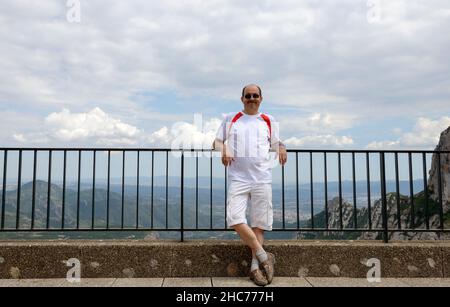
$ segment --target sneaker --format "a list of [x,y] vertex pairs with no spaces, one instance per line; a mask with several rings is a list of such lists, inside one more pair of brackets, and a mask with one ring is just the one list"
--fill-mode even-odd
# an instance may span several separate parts
[[256,285],[261,286],[266,286],[268,283],[268,281],[263,273],[260,269],[253,270],[255,271],[250,272],[250,278]]
[[261,266],[263,270],[265,273],[265,275],[269,284],[272,282],[274,274],[274,266],[276,262],[275,260],[275,256],[271,253],[267,253],[268,257],[268,260],[264,262],[261,263]]

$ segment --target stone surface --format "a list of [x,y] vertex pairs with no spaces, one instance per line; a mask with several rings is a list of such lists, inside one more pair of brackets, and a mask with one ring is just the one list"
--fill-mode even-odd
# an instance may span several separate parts
[[439,279],[433,278],[435,279],[398,279],[402,282],[408,285],[408,286],[417,287],[450,287],[450,279]]
[[145,278],[135,279],[137,278],[129,279],[125,279],[119,278],[121,279],[116,279],[112,286],[115,287],[161,287],[163,283],[164,279],[162,278]]
[[96,266],[88,265],[83,265],[83,276],[88,278],[99,277],[122,278],[142,278],[171,276],[171,268],[173,256],[173,246],[163,243],[158,244],[152,243],[135,242],[132,245],[122,242],[113,243],[108,241],[107,243],[84,245],[81,248],[83,263],[96,263]]
[[272,280],[274,281],[269,285],[266,287],[312,287],[310,283],[304,278],[296,277],[276,277]]
[[20,243],[0,243],[0,256],[5,260],[0,266],[0,278],[20,278],[24,279],[43,278],[66,278],[67,271],[70,269],[64,261],[74,258],[81,258],[79,246],[71,244],[64,244],[54,245],[41,242],[32,244]]
[[[278,259],[276,270],[277,276],[306,277],[310,276],[317,277],[342,277],[365,278],[370,268],[366,265],[368,260],[374,258],[379,259],[381,263],[381,272],[383,277],[442,277],[443,262],[440,247],[434,245],[393,243],[389,244],[371,243],[332,243],[328,242],[299,244],[295,243],[275,243],[278,248],[274,252]],[[418,269],[411,269],[412,265]]]
[[239,242],[233,242],[231,241],[224,244],[221,242],[214,243],[208,242],[187,242],[183,244],[178,244],[174,246],[174,259],[171,276],[176,277],[202,277],[213,276],[236,277],[248,276],[249,268],[249,264],[251,261],[251,254],[250,250]]
[[[336,278],[316,278],[312,277],[306,278],[291,278],[277,277],[269,287],[309,287],[313,286],[318,287],[450,287],[450,279],[425,278],[411,279],[413,278],[401,279],[392,279],[386,278],[380,283],[369,284],[366,279]],[[19,280],[14,280],[10,279],[4,280],[0,280],[0,287],[162,287],[164,279],[160,278],[153,279],[83,279],[80,284],[70,284],[65,280],[61,279]],[[240,277],[236,278],[222,277],[214,278],[202,278],[191,279],[177,278],[179,279],[168,278],[166,285],[180,287],[184,287],[189,284],[195,287],[235,287],[257,287],[247,278]]]
[[22,287],[59,287],[67,280],[63,279],[28,279],[24,280],[16,280],[16,285],[20,285]]
[[82,278],[80,282],[78,283],[76,282],[72,283],[65,280],[63,282],[60,286],[61,287],[112,287],[114,283],[117,280],[114,278],[100,278],[94,279],[86,278]]
[[324,278],[310,277],[306,279],[314,287],[407,287],[407,284],[397,279],[391,279],[387,278],[381,279],[381,283],[370,283],[365,279],[340,278]]
[[212,280],[213,287],[259,287],[253,283],[248,277],[237,277],[233,278],[225,277],[213,277]]
[[443,275],[442,277],[446,278],[450,278],[450,249],[444,249],[442,250],[443,264]]
[[211,278],[165,278],[163,282],[163,287],[212,287],[211,280]]
[[[46,241],[29,243],[23,242],[0,242],[0,257],[4,258],[0,266],[0,278],[6,279],[65,278],[70,268],[63,262],[75,257],[81,261],[81,278],[155,278],[178,277],[247,277],[251,255],[250,250],[237,241],[191,242],[180,243],[174,242],[110,241],[82,241],[50,242]],[[340,277],[365,278],[370,268],[367,264],[369,259],[375,258],[380,260],[382,277],[422,278],[427,277],[441,278],[450,274],[450,243],[442,242],[430,242],[418,243],[408,242],[384,244],[379,242],[299,241],[267,241],[265,247],[276,256],[277,262],[275,269],[275,277]]]
[[0,288],[14,287],[18,287],[20,284],[19,285],[20,280],[10,279],[0,279]]
[[[248,277],[239,277],[235,278],[221,277],[212,278],[213,287],[259,287],[252,282]],[[267,287],[311,287],[311,284],[307,280],[303,278],[281,277],[275,277],[270,285],[266,286]]]

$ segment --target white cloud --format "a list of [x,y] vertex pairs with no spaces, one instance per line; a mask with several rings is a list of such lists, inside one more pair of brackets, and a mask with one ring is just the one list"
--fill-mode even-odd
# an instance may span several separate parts
[[449,89],[438,84],[445,82],[448,69],[446,53],[450,44],[444,29],[449,27],[448,2],[444,0],[424,2],[402,0],[394,1],[380,1],[382,22],[378,24],[368,24],[366,3],[348,0],[323,2],[287,0],[283,1],[229,1],[217,0],[189,2],[174,0],[160,2],[141,0],[105,5],[104,1],[92,0],[82,2],[82,23],[70,24],[65,19],[67,8],[64,1],[42,0],[38,5],[23,1],[14,4],[2,2],[0,9],[0,41],[9,47],[0,49],[2,80],[0,84],[0,102],[30,105],[59,105],[63,107],[86,107],[94,102],[103,109],[118,108],[125,112],[132,107],[139,109],[139,105],[131,97],[137,93],[169,89],[187,95],[203,95],[236,98],[243,83],[254,81],[263,84],[271,103],[308,108],[311,113],[324,107],[342,112],[350,110],[358,113],[374,115],[374,109],[379,114],[391,108],[393,98],[400,104],[414,104],[418,112],[425,109],[417,97],[427,89],[434,95],[448,96]]
[[67,108],[58,113],[53,113],[46,117],[41,131],[37,132],[32,132],[27,134],[17,133],[13,136],[16,141],[23,143],[27,142],[31,143],[66,142],[70,144],[80,142],[86,143],[90,141],[94,144],[101,145],[132,145],[136,143],[140,136],[141,132],[138,128],[127,124],[107,114],[99,108],[95,108],[86,113],[72,113]]
[[401,145],[400,146],[400,141],[374,141],[376,142],[371,142],[367,147],[367,149],[372,150],[378,150],[395,149],[399,149]]
[[[149,96],[160,93],[176,94],[185,97],[206,97],[194,112],[205,109],[218,114],[230,99],[238,100],[242,84],[254,82],[262,85],[266,104],[283,109],[291,117],[280,121],[285,132],[300,139],[308,134],[325,136],[353,128],[356,119],[370,122],[398,116],[416,117],[450,113],[449,53],[450,41],[445,29],[450,28],[450,3],[446,0],[421,1],[411,0],[381,0],[381,23],[370,24],[367,20],[367,1],[305,1],[291,0],[275,1],[201,0],[135,1],[107,3],[97,0],[82,1],[82,19],[80,24],[69,24],[66,19],[67,8],[65,1],[44,0],[34,3],[19,1],[1,1],[0,8],[0,111],[11,110],[21,113],[47,114],[53,110],[69,109],[80,114],[95,106],[132,127],[154,131],[181,119],[188,111],[165,105],[163,110]],[[95,138],[97,143],[127,144],[142,141],[139,135],[130,136],[119,127],[114,128],[114,137],[106,137],[80,129],[72,131],[55,130],[50,134],[32,136],[33,125],[25,123],[18,130],[1,123],[0,141],[21,140],[49,142],[59,139]],[[303,114],[321,114],[314,119]],[[192,130],[195,139],[203,138]],[[173,134],[168,127],[166,133],[169,137]]]
[[147,141],[149,144],[156,145],[169,145],[171,141],[169,131],[170,130],[166,127],[164,127],[159,130],[154,132],[148,137]]
[[275,119],[279,121],[282,132],[287,134],[294,133],[298,136],[311,133],[320,134],[334,134],[340,131],[349,129],[353,127],[356,121],[356,116],[352,114],[339,114],[319,113],[315,113],[306,117],[296,116],[280,116]]
[[221,119],[215,118],[207,120],[203,120],[201,114],[195,115],[193,123],[180,121],[176,122],[169,128],[165,126],[149,134],[142,129],[126,123],[106,113],[97,107],[85,113],[73,113],[68,109],[50,114],[38,124],[41,128],[37,131],[35,130],[24,132],[17,132],[12,134],[12,139],[18,143],[25,143],[47,145],[73,144],[87,146],[99,145],[104,146],[146,146],[171,148],[173,146],[183,145],[184,148],[192,148],[197,147],[210,148],[215,138],[216,133],[222,121]]
[[202,148],[207,149],[211,148],[213,142],[217,131],[221,123],[221,119],[214,118],[203,122],[202,118],[195,116],[194,121],[194,125],[186,122],[179,122],[174,124],[170,129],[165,127],[153,133],[147,138],[147,142],[156,146],[166,146],[175,149],[177,149],[181,147],[186,149],[193,148]]
[[293,137],[286,140],[285,143],[289,146],[296,148],[323,148],[328,147],[332,148],[339,147],[344,147],[349,146],[354,144],[354,140],[348,136],[324,135],[315,135],[311,136],[306,136],[301,138]]
[[432,150],[438,144],[441,133],[450,126],[450,117],[446,116],[436,120],[423,117],[419,118],[411,132],[403,133],[399,139],[392,141],[380,141],[372,142],[366,147],[369,149],[379,150],[386,149],[405,148],[414,149],[423,149]]
[[62,139],[70,141],[80,139],[84,139],[94,137],[104,138],[109,137],[113,138],[118,136],[132,138],[136,136],[139,132],[137,128],[121,122],[121,121],[111,117],[104,112],[99,108],[95,108],[86,113],[71,113],[70,110],[66,109],[59,113],[52,113],[45,119],[46,123],[52,130],[52,135],[58,139]]
[[21,143],[23,143],[27,142],[27,140],[24,135],[19,133],[20,134],[14,134],[13,137],[15,140]]

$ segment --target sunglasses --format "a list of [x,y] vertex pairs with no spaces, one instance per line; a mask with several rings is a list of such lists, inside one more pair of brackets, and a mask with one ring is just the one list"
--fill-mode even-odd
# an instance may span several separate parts
[[253,99],[251,98],[255,99],[259,99],[260,97],[260,95],[258,94],[247,94],[243,97],[245,97],[245,99]]

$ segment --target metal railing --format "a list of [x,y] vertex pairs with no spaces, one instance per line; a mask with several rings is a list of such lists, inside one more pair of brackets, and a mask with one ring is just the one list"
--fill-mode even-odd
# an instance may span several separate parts
[[[169,196],[174,196],[169,194],[169,153],[174,151],[167,149],[125,149],[37,148],[0,148],[3,155],[1,214],[0,232],[123,231],[136,231],[179,232],[183,241],[185,232],[216,231],[230,231],[226,224],[227,182],[227,170],[220,163],[220,158],[209,150],[196,150],[178,151],[179,156],[174,160],[179,166],[179,190],[174,198],[178,224],[174,227],[169,227]],[[446,222],[447,214],[444,210],[441,161],[443,156],[449,157],[450,152],[423,151],[315,150],[288,150],[288,163],[280,169],[280,180],[273,179],[275,185],[280,185],[280,200],[274,199],[274,205],[277,209],[274,232],[325,233],[381,233],[383,241],[388,242],[390,234],[398,232],[420,232],[447,233]],[[165,155],[165,186],[165,197],[158,200],[166,205],[155,206],[155,154]],[[195,178],[195,209],[186,210],[186,167],[188,156],[194,156],[196,175],[188,179]],[[205,154],[209,164],[209,204],[199,202],[199,155],[203,160]],[[130,199],[126,194],[126,175],[127,155],[133,152],[136,156],[135,183],[133,214],[129,206]],[[113,154],[122,154],[120,193],[112,191],[111,173],[112,169],[111,158]],[[224,200],[221,205],[213,205],[213,179],[220,178],[213,176],[214,164],[223,176]],[[52,193],[55,184],[52,180],[55,172],[62,173],[61,196],[58,213],[54,213]],[[438,170],[438,191],[430,191],[428,184],[428,161],[432,156]],[[77,155],[77,165],[71,165],[77,172],[74,188],[69,190],[67,174],[69,153]],[[25,152],[32,155],[32,178],[27,187],[23,183],[23,164]],[[90,187],[86,187],[86,181],[82,182],[82,156],[90,155],[92,159],[89,166],[91,170]],[[38,154],[44,154],[47,159],[46,182],[37,180]],[[99,185],[98,172],[99,153],[106,155],[106,182]],[[97,215],[98,189],[106,192],[106,213],[101,217]],[[88,188],[91,192],[90,218],[80,217],[81,201],[86,212],[86,197],[80,195]],[[333,206],[330,200],[331,193],[329,188],[331,173],[336,173],[337,194]],[[31,211],[25,214],[21,202],[27,188],[31,190]],[[147,187],[148,193],[143,193],[142,177],[144,172],[141,167],[144,161],[152,166],[145,169],[151,180]],[[71,208],[75,221],[67,223],[68,197],[75,201],[76,208]],[[407,181],[400,181],[400,160],[405,163]],[[389,192],[387,172],[393,172],[395,188]],[[54,162],[57,153],[61,156],[62,169],[55,171]],[[200,227],[199,213],[209,219],[209,227]],[[288,171],[295,174],[287,192],[286,175]],[[379,184],[380,193],[374,203],[373,182]],[[133,215],[134,226],[125,225],[125,215]],[[223,224],[219,225],[212,219],[219,209]],[[409,191],[407,196],[402,193],[400,185],[408,182]],[[46,207],[39,211],[39,224],[36,215],[37,201],[41,206],[46,201]],[[419,167],[421,180],[414,179],[413,169]],[[164,226],[156,225],[155,219],[158,215],[163,217]],[[122,196],[113,209],[111,196]],[[112,225],[111,216],[119,214],[118,225]],[[140,212],[143,200],[148,206],[148,213]],[[309,183],[300,183],[301,174],[309,177]],[[16,184],[11,184],[10,173],[17,174]],[[192,227],[186,224],[186,218],[195,219],[195,223]],[[423,185],[423,191],[418,192],[414,187],[418,182]],[[12,171],[9,162],[13,156],[16,162]],[[300,165],[308,165],[310,169],[302,173]],[[343,184],[350,184],[351,192],[344,191]],[[301,197],[306,195],[308,204],[301,204]],[[343,166],[344,155],[350,162]],[[364,180],[357,180],[357,175],[363,174]],[[24,219],[29,227],[20,226]],[[361,191],[361,183],[365,183],[365,191]],[[309,207],[309,212],[305,213],[304,206]],[[334,164],[330,163],[331,157],[336,160]],[[356,161],[365,167],[357,167]],[[43,184],[47,187],[43,196]],[[387,167],[387,158],[392,162]],[[361,193],[366,200],[361,201]],[[321,188],[316,188],[319,181]],[[100,220],[105,223],[100,227]]]

